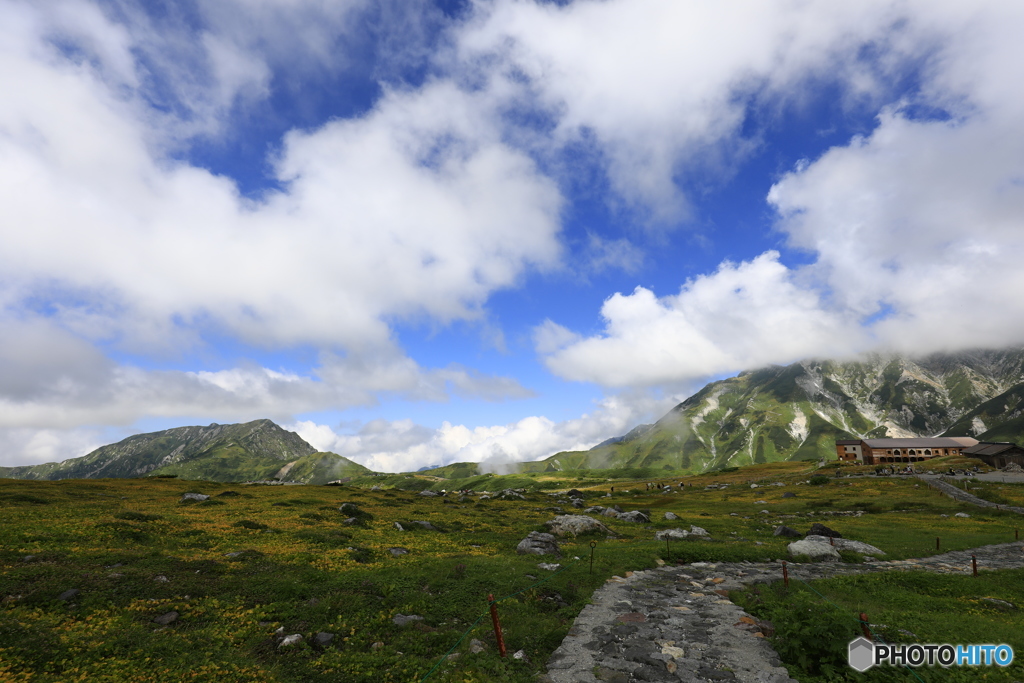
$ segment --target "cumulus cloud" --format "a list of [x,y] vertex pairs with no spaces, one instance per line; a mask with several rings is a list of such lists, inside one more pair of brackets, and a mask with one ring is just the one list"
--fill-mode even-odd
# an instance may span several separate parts
[[[772,187],[767,199],[779,215],[778,228],[792,246],[813,256],[810,265],[788,268],[773,251],[741,265],[722,263],[716,272],[689,280],[677,295],[659,298],[646,288],[611,296],[602,307],[604,333],[585,339],[549,320],[537,329],[534,342],[549,368],[561,377],[613,386],[654,385],[813,356],[838,356],[878,347],[918,354],[976,346],[995,347],[1024,343],[1024,305],[1015,294],[1024,283],[1019,264],[1024,248],[1024,127],[1024,96],[1008,86],[1024,53],[1016,34],[1024,23],[1024,8],[996,1],[967,6],[961,3],[871,2],[845,8],[761,3],[761,11],[782,10],[778,16],[745,23],[737,35],[752,30],[732,57],[721,57],[710,47],[714,67],[686,93],[705,96],[698,109],[726,126],[698,125],[700,139],[730,141],[738,135],[729,110],[760,97],[800,98],[800,81],[841,63],[836,79],[850,90],[885,99],[885,76],[919,67],[920,88],[881,108],[876,130],[800,164]],[[669,99],[648,93],[614,103],[598,97],[607,85],[557,48],[546,51],[516,28],[511,51],[518,63],[535,64],[536,79],[562,98],[568,123],[579,112],[576,127],[591,125],[598,102],[621,116],[638,102],[658,113]],[[566,18],[577,11],[606,18],[614,15],[615,2],[583,4],[574,9],[536,8],[510,2],[502,11],[567,30],[578,26]],[[638,115],[629,122],[616,118],[616,130],[662,131],[669,127]],[[875,57],[870,64],[852,57],[850,50],[870,43]],[[561,82],[573,73],[588,90]],[[653,164],[659,178],[669,182],[665,165]],[[695,12],[688,3],[676,3],[678,13]],[[705,29],[715,21],[711,15],[696,23]],[[616,132],[604,134],[613,148]],[[719,32],[710,30],[708,40],[719,40]]]
[[595,382],[607,386],[639,386],[684,382],[715,374],[786,360],[795,360],[825,348],[853,350],[860,338],[855,321],[845,321],[828,310],[813,290],[802,287],[789,269],[779,262],[778,252],[768,252],[747,263],[723,263],[715,273],[687,281],[677,295],[660,298],[641,286],[629,295],[616,294],[606,300],[600,311],[606,325],[602,335],[580,339],[550,321],[538,328],[535,339],[548,367],[556,374],[567,379]]
[[455,462],[479,462],[491,471],[506,471],[513,463],[540,459],[561,451],[587,449],[608,438],[625,433],[639,422],[659,417],[679,400],[675,397],[667,398],[643,392],[628,392],[601,400],[595,410],[576,419],[556,422],[542,416],[530,416],[509,424],[471,427],[445,422],[439,429],[431,429],[407,420],[392,421],[376,420],[368,423],[353,434],[339,433],[329,426],[310,421],[300,421],[286,426],[320,450],[336,452],[376,471],[394,472],[415,470],[424,466],[443,465]]
[[[905,351],[922,353],[976,346],[996,347],[1024,343],[1024,304],[1019,296],[1024,279],[1020,266],[1024,245],[1024,97],[1017,89],[1006,87],[1024,57],[1024,47],[1015,36],[1024,22],[1024,8],[1012,3],[986,3],[968,8],[955,3],[942,3],[929,12],[928,20],[947,28],[948,38],[929,66],[920,99],[897,103],[881,112],[877,129],[871,135],[834,149],[782,178],[772,189],[768,199],[780,213],[779,227],[794,245],[818,255],[812,270],[826,283],[837,308],[854,317],[877,315],[880,319],[870,327],[880,344]],[[923,118],[913,114],[923,106],[943,112],[946,116]]]

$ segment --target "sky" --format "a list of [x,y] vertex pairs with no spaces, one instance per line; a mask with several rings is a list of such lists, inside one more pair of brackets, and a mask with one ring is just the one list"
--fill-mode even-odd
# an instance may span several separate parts
[[408,471],[462,460],[497,465],[591,446],[658,417],[709,381],[765,365],[878,352],[922,354],[1024,345],[1024,4],[1016,0],[738,0],[712,3],[695,0],[151,0],[0,0],[0,392],[0,467],[73,458],[132,434],[186,425],[272,419],[310,442],[379,471]]

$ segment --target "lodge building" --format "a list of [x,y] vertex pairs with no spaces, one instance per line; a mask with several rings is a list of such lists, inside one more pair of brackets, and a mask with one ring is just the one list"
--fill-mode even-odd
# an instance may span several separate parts
[[898,463],[910,463],[950,455],[963,455],[965,450],[978,444],[978,440],[970,437],[934,437],[930,438],[894,438],[843,440],[836,440],[835,444],[838,458],[842,461],[871,465]]

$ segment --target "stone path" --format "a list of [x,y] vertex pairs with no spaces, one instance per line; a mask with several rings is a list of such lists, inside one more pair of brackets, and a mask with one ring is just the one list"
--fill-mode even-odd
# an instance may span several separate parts
[[[727,591],[747,585],[782,580],[781,563],[721,563],[693,563],[633,573],[625,578],[615,577],[594,593],[591,603],[580,613],[565,639],[548,661],[547,683],[627,683],[631,681],[656,681],[696,683],[708,681],[736,681],[740,683],[789,683],[793,681],[764,637],[758,622],[726,598]],[[847,564],[832,563],[800,564],[787,563],[791,579],[809,580],[840,575],[910,569],[950,573],[972,572],[971,555],[976,555],[979,569],[1024,568],[1024,541],[940,554],[927,558]]]
[[938,475],[929,475],[917,474],[916,477],[924,481],[930,486],[942,492],[948,496],[958,501],[972,504],[981,507],[995,508],[1012,511],[1020,514],[1024,514],[1024,508],[1020,507],[996,504],[973,495],[958,488],[940,479]]

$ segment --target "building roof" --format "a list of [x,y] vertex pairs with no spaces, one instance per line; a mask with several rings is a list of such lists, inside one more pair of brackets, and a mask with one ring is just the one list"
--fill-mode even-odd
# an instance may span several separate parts
[[1013,450],[1020,451],[1024,451],[1015,444],[1006,442],[981,442],[976,445],[964,450],[964,454],[977,455],[997,455]]
[[931,438],[898,438],[868,439],[864,440],[867,445],[873,449],[910,448],[961,448],[978,444],[977,440],[967,437],[933,437]]

